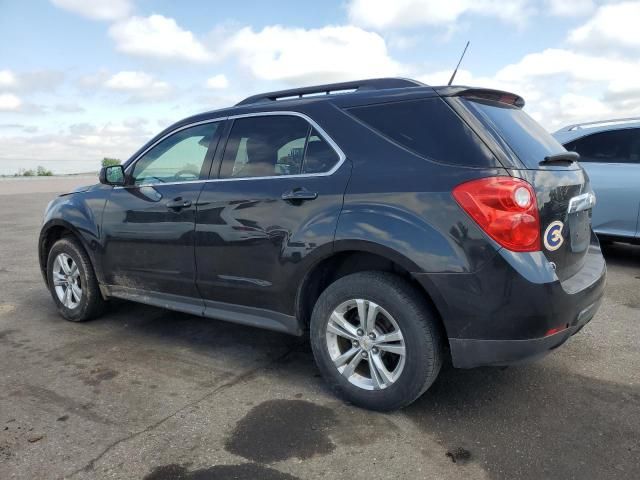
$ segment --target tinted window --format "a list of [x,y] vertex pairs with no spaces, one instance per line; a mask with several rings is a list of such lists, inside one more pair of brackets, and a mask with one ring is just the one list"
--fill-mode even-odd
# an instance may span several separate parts
[[243,118],[235,120],[226,147],[220,174],[221,178],[237,178],[291,175],[303,173],[319,173],[329,171],[338,160],[337,154],[315,130],[301,117],[286,115],[274,115]]
[[640,129],[625,129],[619,130],[596,133],[569,143],[566,145],[566,149],[580,153],[580,162],[626,163],[640,163]]
[[489,163],[487,151],[475,134],[470,129],[445,102],[438,98],[398,102],[352,108],[348,111],[374,129],[408,149],[424,157],[440,162],[471,166],[485,166]]
[[205,176],[207,172],[202,172],[209,145],[214,136],[219,123],[209,123],[181,130],[160,142],[140,158],[135,165],[133,172],[133,177],[136,184],[157,183],[196,180]]
[[339,158],[335,150],[313,128],[307,142],[303,165],[302,172],[306,174],[328,172],[338,162]]
[[479,100],[467,100],[462,101],[488,128],[493,135],[498,135],[509,147],[526,167],[535,169],[540,168],[539,164],[546,156],[564,151],[563,146],[540,125],[527,114],[519,108],[504,104]]

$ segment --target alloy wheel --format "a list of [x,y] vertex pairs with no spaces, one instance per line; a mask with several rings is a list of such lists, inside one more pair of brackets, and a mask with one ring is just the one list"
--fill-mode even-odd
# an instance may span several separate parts
[[53,263],[53,283],[57,297],[64,306],[69,309],[75,309],[80,304],[82,297],[82,287],[79,269],[75,261],[68,255],[64,253],[58,254]]
[[405,364],[406,352],[404,337],[395,319],[381,306],[369,300],[363,299],[352,299],[342,303],[335,308],[328,321],[326,331],[326,341],[329,354],[336,368],[352,385],[368,390],[378,390],[387,388],[397,381],[402,373]]

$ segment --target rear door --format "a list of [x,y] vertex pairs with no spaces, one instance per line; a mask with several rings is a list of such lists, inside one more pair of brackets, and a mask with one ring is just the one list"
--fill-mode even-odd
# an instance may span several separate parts
[[640,128],[625,129],[595,133],[568,143],[566,149],[580,153],[580,162],[589,175],[592,186],[597,196],[597,203],[593,213],[593,228],[599,234],[630,238],[638,235],[638,219],[640,208]]
[[343,153],[320,128],[308,118],[292,113],[242,115],[229,120],[232,124],[216,178],[207,182],[199,200],[196,231],[197,235],[196,258],[198,287],[211,314],[224,303],[264,309],[292,315],[296,291],[290,287],[299,264],[320,247],[331,246],[350,170]]
[[577,162],[565,162],[545,164],[545,157],[566,151],[563,147],[541,126],[519,108],[508,104],[482,99],[466,98],[454,101],[471,112],[479,119],[490,134],[508,155],[515,158],[522,168],[511,169],[512,175],[522,178],[532,184],[536,191],[541,228],[542,250],[549,261],[555,263],[558,279],[563,280],[575,274],[584,264],[591,240],[592,192],[587,175]]

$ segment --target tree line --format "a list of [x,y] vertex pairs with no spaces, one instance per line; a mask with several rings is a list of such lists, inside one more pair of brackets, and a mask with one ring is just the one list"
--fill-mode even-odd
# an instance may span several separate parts
[[[53,171],[46,168],[42,166],[38,166],[34,169],[20,169],[13,177],[24,177],[47,176],[53,176]],[[101,161],[101,166],[104,167],[122,164],[120,159],[104,157]]]

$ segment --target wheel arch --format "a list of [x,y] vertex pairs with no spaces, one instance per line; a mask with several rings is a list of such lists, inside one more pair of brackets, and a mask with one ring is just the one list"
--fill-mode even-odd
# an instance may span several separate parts
[[38,250],[40,267],[45,282],[48,282],[47,273],[47,265],[49,252],[55,242],[65,237],[72,237],[78,241],[89,257],[95,272],[95,265],[94,258],[86,241],[79,231],[70,222],[60,219],[53,219],[46,223],[41,230],[39,238]]
[[295,312],[302,330],[308,329],[312,310],[320,294],[332,283],[340,278],[350,274],[365,271],[383,271],[392,273],[406,279],[415,288],[424,294],[424,298],[436,316],[446,336],[446,326],[443,317],[433,298],[437,298],[437,293],[424,282],[420,282],[412,272],[421,271],[411,260],[385,246],[378,245],[371,242],[338,242],[332,253],[318,260],[310,267],[302,280],[297,285]]

